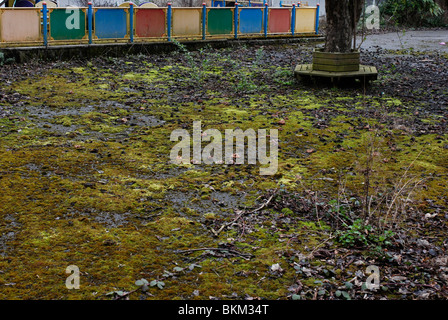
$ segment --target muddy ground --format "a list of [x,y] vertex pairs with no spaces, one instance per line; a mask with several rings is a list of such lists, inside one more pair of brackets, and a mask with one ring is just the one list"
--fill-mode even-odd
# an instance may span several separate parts
[[[298,63],[310,63],[312,47],[297,44],[256,46],[189,52],[182,47],[170,54],[128,56],[120,58],[100,57],[86,61],[34,62],[1,66],[0,117],[0,299],[446,299],[448,295],[447,188],[448,55],[443,52],[424,52],[406,49],[388,50],[375,47],[362,51],[362,64],[377,66],[380,77],[369,86],[360,83],[354,86],[304,83],[294,79],[293,70]],[[200,121],[203,129],[278,129],[278,156],[278,170],[274,175],[260,176],[260,164],[171,164],[170,152],[175,143],[169,139],[174,129],[185,129],[192,134],[193,121]],[[74,264],[80,269],[80,289],[66,289],[66,267]],[[372,281],[370,266],[377,266],[379,283]]]

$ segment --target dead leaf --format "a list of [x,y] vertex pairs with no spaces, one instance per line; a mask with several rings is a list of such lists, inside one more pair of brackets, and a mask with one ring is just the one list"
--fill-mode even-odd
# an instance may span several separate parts
[[281,264],[275,263],[277,264],[273,264],[271,267],[271,271],[276,272],[281,272],[279,273],[283,272],[283,270],[280,265]]

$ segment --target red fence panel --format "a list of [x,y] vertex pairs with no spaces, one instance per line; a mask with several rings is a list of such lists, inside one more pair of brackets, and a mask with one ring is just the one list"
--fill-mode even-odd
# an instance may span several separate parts
[[135,32],[137,37],[164,37],[166,33],[166,18],[165,9],[147,8],[138,8],[135,15],[136,19]]
[[288,8],[269,8],[268,29],[268,33],[286,33],[290,32],[291,26],[291,10]]

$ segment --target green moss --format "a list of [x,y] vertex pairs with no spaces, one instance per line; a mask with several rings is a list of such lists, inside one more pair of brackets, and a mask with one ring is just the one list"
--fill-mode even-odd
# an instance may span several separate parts
[[[165,270],[171,271],[176,266],[184,268],[176,277],[166,277],[164,290],[150,288],[154,299],[207,299],[211,297],[249,296],[280,300],[289,295],[288,288],[299,277],[303,285],[313,289],[321,286],[319,278],[303,278],[284,258],[286,254],[305,253],[328,239],[331,229],[322,221],[313,221],[289,208],[264,210],[246,215],[216,236],[212,231],[233,220],[245,205],[248,210],[261,206],[260,196],[278,188],[293,193],[314,190],[321,201],[338,198],[342,180],[347,194],[362,195],[367,148],[375,136],[372,168],[372,191],[394,188],[405,172],[404,180],[421,175],[423,187],[413,194],[412,199],[424,208],[428,199],[434,204],[445,205],[447,162],[445,145],[448,137],[425,134],[411,138],[407,132],[378,118],[359,118],[359,110],[388,108],[396,110],[384,114],[393,117],[413,117],[401,101],[392,97],[365,97],[332,90],[323,95],[298,87],[267,88],[262,92],[232,93],[233,84],[227,77],[229,70],[204,66],[202,84],[190,89],[191,81],[178,81],[192,70],[173,61],[171,65],[158,67],[156,63],[136,60],[119,68],[113,58],[98,66],[50,67],[47,73],[14,81],[10,88],[27,97],[27,107],[18,107],[19,118],[0,118],[0,180],[2,212],[0,234],[11,232],[5,216],[14,217],[16,223],[15,238],[7,242],[6,259],[0,260],[0,283],[16,283],[2,288],[0,299],[105,299],[104,294],[114,290],[131,290],[136,279],[160,279]],[[169,162],[169,152],[174,143],[169,138],[173,129],[184,127],[190,131],[192,120],[203,120],[203,128],[279,129],[279,166],[276,176],[259,176],[259,165],[174,165]],[[184,250],[219,247],[220,243],[230,243],[237,251],[254,255],[250,260],[240,256],[211,254],[201,250],[189,252]],[[66,266],[76,264],[82,273],[80,290],[67,290],[64,285]],[[223,88],[206,88],[206,79],[220,79]],[[272,274],[269,267],[279,262],[284,271],[280,276]],[[150,125],[141,121],[145,117],[165,120],[164,124]],[[254,70],[247,68],[243,72],[259,86]],[[48,112],[48,117],[32,115],[32,107]],[[423,118],[428,124],[437,123],[441,119]],[[326,266],[324,261],[312,261],[313,265]],[[202,267],[188,269],[193,261]],[[335,270],[337,277],[343,278],[342,271]],[[138,124],[129,125],[133,115]],[[224,56],[219,61],[229,63]],[[288,223],[278,222],[287,217]]]

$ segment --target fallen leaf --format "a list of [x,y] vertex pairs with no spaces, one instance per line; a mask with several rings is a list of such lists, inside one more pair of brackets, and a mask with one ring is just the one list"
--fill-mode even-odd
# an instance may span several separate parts
[[276,272],[283,272],[283,270],[280,265],[281,264],[276,263],[275,265],[274,263],[271,267],[271,271]]
[[403,281],[407,280],[407,278],[403,276],[392,276],[390,279],[390,280],[395,281]]

